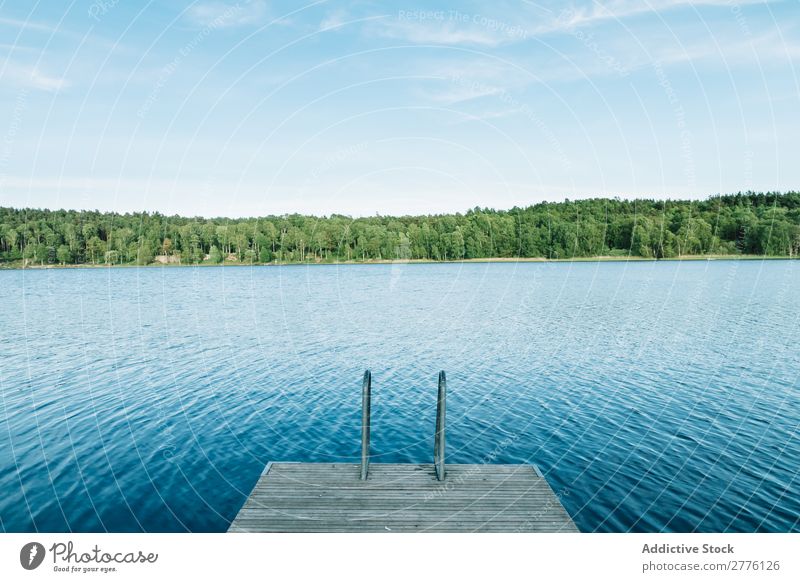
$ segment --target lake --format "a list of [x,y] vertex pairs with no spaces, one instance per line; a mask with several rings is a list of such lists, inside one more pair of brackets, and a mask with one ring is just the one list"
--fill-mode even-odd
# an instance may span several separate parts
[[0,525],[4,531],[225,531],[269,460],[359,462],[361,376],[367,367],[373,374],[372,462],[432,462],[437,372],[448,372],[448,461],[456,463],[537,463],[582,531],[800,531],[800,388],[800,263],[793,261],[689,261],[685,262],[627,262],[415,264],[25,270],[1,271],[0,352]]

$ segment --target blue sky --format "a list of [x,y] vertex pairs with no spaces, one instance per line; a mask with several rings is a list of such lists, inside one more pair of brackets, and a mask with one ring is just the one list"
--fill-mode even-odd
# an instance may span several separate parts
[[720,192],[800,188],[800,3],[657,0],[598,2],[289,2],[264,0],[167,2],[97,1],[0,3],[0,205],[159,212],[230,217],[289,213],[370,215],[453,212],[477,206],[502,207],[593,196],[701,198]]

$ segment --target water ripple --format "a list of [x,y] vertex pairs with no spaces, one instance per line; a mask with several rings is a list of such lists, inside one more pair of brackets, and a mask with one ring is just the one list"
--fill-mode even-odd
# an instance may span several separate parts
[[360,378],[365,368],[373,369],[373,450],[376,462],[431,462],[437,370],[448,370],[448,451],[451,462],[537,463],[583,531],[799,531],[800,493],[796,467],[800,452],[799,325],[798,262],[392,265],[323,267],[0,271],[6,303],[0,317],[0,524],[9,531],[224,531],[268,460],[356,462],[359,456]]

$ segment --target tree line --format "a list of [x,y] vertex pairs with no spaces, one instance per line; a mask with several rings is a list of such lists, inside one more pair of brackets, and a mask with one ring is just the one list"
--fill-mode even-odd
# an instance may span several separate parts
[[477,207],[464,213],[418,216],[381,216],[354,218],[342,215],[318,217],[295,214],[242,219],[166,216],[157,212],[116,213],[112,212],[0,208],[0,262],[15,265],[129,264],[174,263],[187,264],[232,262],[262,264],[277,262],[324,262],[419,259],[439,261],[486,258],[537,258],[560,259],[599,256],[628,256],[660,258],[710,254],[742,254],[795,257],[800,249],[800,192],[749,192],[711,197],[702,201],[601,198],[535,204],[527,207],[498,210]]

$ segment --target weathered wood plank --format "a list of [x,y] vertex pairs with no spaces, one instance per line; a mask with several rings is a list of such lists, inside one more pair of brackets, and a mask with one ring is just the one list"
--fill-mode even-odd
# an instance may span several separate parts
[[434,465],[388,464],[370,464],[368,480],[361,480],[361,464],[335,463],[271,463],[259,479],[251,494],[229,528],[230,532],[349,532],[416,531],[441,532],[479,531],[512,532],[517,531],[536,532],[579,531],[544,478],[531,465],[447,465],[446,481],[438,481]]

